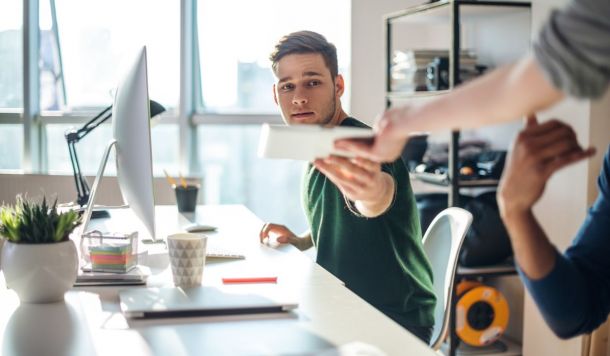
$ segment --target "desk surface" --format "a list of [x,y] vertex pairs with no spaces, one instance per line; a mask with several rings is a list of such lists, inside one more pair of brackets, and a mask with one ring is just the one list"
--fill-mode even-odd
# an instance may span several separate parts
[[[66,294],[65,303],[20,305],[15,292],[1,288],[0,339],[3,355],[127,355],[306,354],[319,354],[338,355],[337,348],[357,341],[371,345],[388,355],[436,355],[433,351],[412,335],[347,289],[339,280],[290,245],[275,249],[260,244],[257,237],[263,222],[243,206],[198,206],[196,214],[186,215],[178,214],[174,206],[157,206],[157,230],[160,237],[177,231],[191,221],[218,226],[218,232],[206,233],[210,245],[230,246],[244,252],[246,260],[210,260],[205,263],[203,285],[220,285],[222,277],[230,275],[264,274],[278,276],[278,284],[296,293],[300,304],[296,310],[290,313],[221,317],[203,317],[133,320],[124,318],[119,309],[118,292],[126,287],[97,287],[75,288]],[[148,282],[149,286],[172,286],[167,256],[159,251],[162,247],[158,245],[151,248],[149,262],[153,273]],[[114,211],[112,220],[97,223],[110,230],[121,231],[120,226],[133,221],[130,210]]]

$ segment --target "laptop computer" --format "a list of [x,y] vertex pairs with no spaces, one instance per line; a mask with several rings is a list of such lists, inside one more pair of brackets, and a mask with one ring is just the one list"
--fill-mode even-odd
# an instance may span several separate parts
[[141,288],[124,290],[120,292],[120,304],[123,314],[127,317],[131,318],[205,316],[286,312],[297,308],[298,304],[295,298],[286,294],[284,289],[276,285],[268,285],[252,288],[242,288],[245,286],[210,287],[206,286],[185,289],[179,288]]

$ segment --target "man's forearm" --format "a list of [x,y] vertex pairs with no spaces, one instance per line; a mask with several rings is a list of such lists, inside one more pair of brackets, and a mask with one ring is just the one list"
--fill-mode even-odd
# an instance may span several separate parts
[[372,201],[356,201],[355,204],[356,209],[363,215],[367,217],[376,217],[380,215],[386,211],[390,206],[394,198],[395,188],[394,179],[387,173],[383,172],[382,174],[383,190],[379,197]]
[[534,216],[531,210],[515,212],[503,212],[502,217],[510,236],[514,254],[518,264],[525,275],[532,280],[540,279],[548,275],[555,265],[556,252],[555,248],[550,242]]
[[472,128],[484,125],[509,121],[547,107],[557,102],[563,98],[563,94],[552,86],[544,76],[540,67],[532,57],[527,57],[514,64],[501,67],[487,75],[461,86],[445,96],[419,107],[407,108],[409,120],[405,121],[403,125],[408,125],[408,130],[400,130],[406,134],[416,131],[436,131],[440,130]]
[[306,250],[312,247],[313,246],[313,242],[312,237],[310,232],[309,231],[297,237],[297,239],[293,245],[302,251]]

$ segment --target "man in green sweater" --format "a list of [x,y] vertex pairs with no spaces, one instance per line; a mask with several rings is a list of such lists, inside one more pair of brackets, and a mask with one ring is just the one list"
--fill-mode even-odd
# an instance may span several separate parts
[[[311,231],[299,237],[282,225],[267,223],[260,232],[261,243],[271,237],[281,243],[291,243],[303,251],[315,244],[317,248],[317,263],[343,281],[348,288],[424,341],[429,342],[434,322],[435,297],[432,290],[432,272],[421,242],[421,234],[418,215],[407,171],[401,159],[384,165],[364,159],[349,159],[335,156],[316,160],[307,167],[303,180],[302,201]],[[367,127],[343,111],[340,99],[344,91],[344,79],[338,72],[336,48],[321,35],[310,31],[302,31],[283,36],[270,57],[276,80],[273,90],[275,99],[287,124],[304,124]]]

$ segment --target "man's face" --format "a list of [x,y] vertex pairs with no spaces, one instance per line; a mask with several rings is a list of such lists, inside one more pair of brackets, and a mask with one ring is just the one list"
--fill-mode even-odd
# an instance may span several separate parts
[[294,54],[286,55],[277,62],[277,81],[273,88],[275,102],[279,105],[284,121],[288,124],[302,124],[337,125],[341,111],[340,98],[343,93],[343,78],[339,75],[334,82],[329,69],[325,64],[323,57],[318,52],[308,54]]

